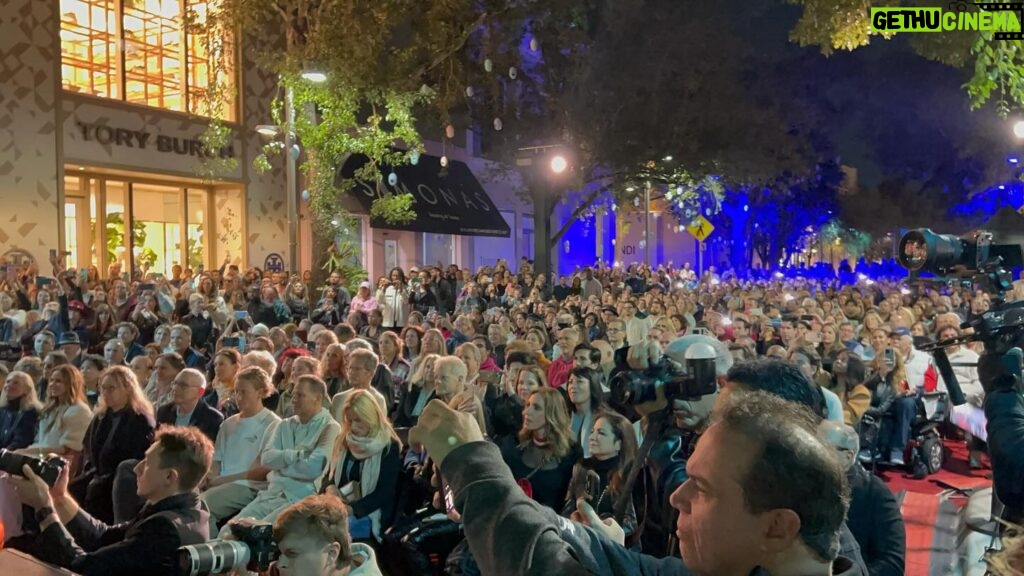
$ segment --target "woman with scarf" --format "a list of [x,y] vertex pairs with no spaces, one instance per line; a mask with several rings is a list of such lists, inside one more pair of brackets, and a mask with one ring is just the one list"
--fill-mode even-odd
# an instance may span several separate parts
[[322,482],[321,493],[330,493],[342,499],[349,511],[349,532],[353,540],[380,540],[383,533],[390,526],[394,509],[394,498],[400,473],[402,444],[375,397],[368,390],[354,390],[346,399],[342,409],[341,428],[328,471]]

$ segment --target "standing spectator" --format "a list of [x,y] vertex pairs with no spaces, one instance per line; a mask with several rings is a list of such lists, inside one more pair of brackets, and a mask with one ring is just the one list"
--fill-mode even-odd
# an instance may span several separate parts
[[369,281],[363,281],[359,286],[356,296],[352,298],[349,310],[350,314],[356,312],[364,314],[368,314],[378,308],[378,302],[376,297],[370,295],[371,286]]
[[399,268],[395,268],[390,271],[388,280],[383,280],[376,293],[376,299],[382,315],[383,327],[400,332],[406,321],[409,311],[409,293],[404,272]]

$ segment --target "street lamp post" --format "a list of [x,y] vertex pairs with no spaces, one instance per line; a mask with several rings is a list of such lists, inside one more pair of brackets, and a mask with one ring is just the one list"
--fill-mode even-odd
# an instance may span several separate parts
[[289,225],[289,243],[288,262],[293,273],[298,273],[298,197],[297,174],[297,159],[293,151],[295,140],[294,130],[295,124],[294,101],[294,89],[289,85],[286,90],[284,106],[285,123],[284,136],[286,163],[286,187],[288,198],[287,206]]

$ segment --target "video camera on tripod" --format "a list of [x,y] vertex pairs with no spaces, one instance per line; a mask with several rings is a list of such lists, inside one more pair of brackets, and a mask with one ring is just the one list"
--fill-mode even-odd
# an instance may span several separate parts
[[[933,353],[937,367],[948,388],[951,401],[957,406],[967,402],[945,353],[945,348],[975,341],[983,342],[985,349],[978,362],[978,374],[987,395],[991,390],[1015,386],[1019,389],[1024,353],[1020,350],[1024,342],[1024,300],[1006,302],[1006,293],[1013,288],[1011,269],[1024,267],[1024,250],[1021,243],[995,243],[992,232],[978,231],[965,238],[935,233],[928,229],[917,229],[905,234],[899,244],[898,261],[909,271],[912,282],[962,286],[973,289],[981,288],[993,296],[992,308],[979,317],[962,324],[961,329],[971,329],[969,333],[954,339],[932,342],[918,348]],[[921,271],[935,274],[935,279],[919,278]]]

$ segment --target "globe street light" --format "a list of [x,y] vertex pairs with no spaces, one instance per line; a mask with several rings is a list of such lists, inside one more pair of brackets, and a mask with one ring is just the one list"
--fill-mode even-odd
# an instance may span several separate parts
[[328,79],[327,74],[322,71],[318,70],[305,70],[300,73],[301,78],[307,81],[315,83],[323,83]]
[[1019,120],[1014,124],[1013,129],[1014,134],[1017,138],[1024,139],[1024,120]]
[[556,174],[561,174],[566,170],[568,166],[568,162],[564,156],[560,155],[555,155],[550,162],[550,167],[552,171]]

